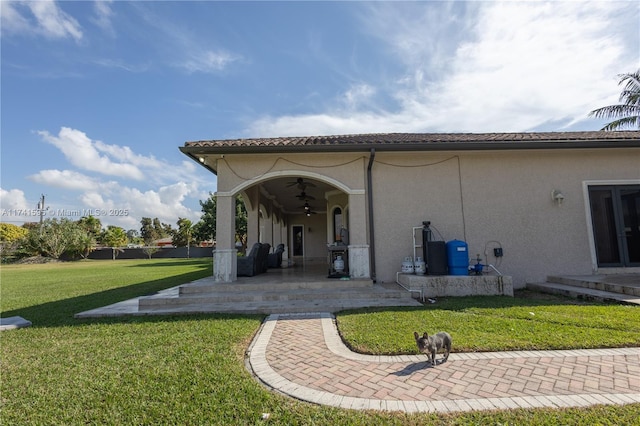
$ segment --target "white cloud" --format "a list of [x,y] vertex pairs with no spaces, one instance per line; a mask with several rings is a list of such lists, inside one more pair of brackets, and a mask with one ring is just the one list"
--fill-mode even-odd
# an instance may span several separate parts
[[[85,188],[77,198],[77,202],[60,201],[53,197],[49,197],[47,201],[48,211],[46,217],[63,216],[65,212],[71,212],[75,215],[72,219],[77,221],[79,211],[81,216],[90,214],[100,219],[103,226],[112,225],[120,226],[126,229],[139,229],[142,217],[159,218],[161,222],[170,224],[174,227],[179,217],[187,217],[195,223],[200,219],[201,213],[184,205],[187,197],[193,198],[200,195],[196,184],[188,184],[184,182],[178,182],[171,185],[163,186],[155,190],[142,190],[133,187],[111,183],[107,189],[100,185],[95,188]],[[4,198],[20,201],[21,190],[17,195],[14,190],[10,197],[3,194],[7,191],[2,191],[3,208],[25,208],[26,202],[22,204],[13,201],[8,207],[4,207]],[[28,221],[34,221],[32,217],[22,219]]]
[[47,131],[39,131],[38,134],[46,141],[57,147],[73,165],[81,169],[103,174],[135,179],[139,180],[143,178],[143,174],[136,165],[128,163],[120,163],[112,161],[108,156],[100,155],[100,152],[105,152],[112,155],[117,151],[122,158],[122,152],[129,148],[114,147],[110,152],[109,146],[98,141],[93,141],[84,133],[78,130],[62,127],[57,137],[52,135]]
[[[83,37],[82,28],[76,19],[64,12],[54,0],[47,0],[46,1],[2,2],[2,23],[3,31],[18,34],[23,34],[40,35],[47,38],[58,39],[71,38],[79,42]],[[26,17],[27,8],[32,14]]]
[[[45,186],[64,190],[66,195],[62,201],[55,195],[48,197],[47,203],[53,212],[70,211],[95,212],[94,216],[99,217],[103,225],[118,225],[126,229],[138,228],[141,217],[157,217],[165,223],[175,224],[179,217],[186,217],[197,223],[202,212],[192,209],[187,205],[197,205],[197,200],[205,192],[199,189],[200,185],[215,190],[215,177],[201,176],[202,171],[193,161],[181,160],[176,164],[136,153],[130,147],[110,144],[90,139],[85,133],[79,130],[63,127],[57,136],[45,131],[38,132],[43,140],[57,147],[71,164],[84,172],[72,169],[61,170],[55,169],[43,170],[28,176],[29,180]],[[21,192],[8,194],[2,198],[15,199]],[[77,191],[76,200],[67,198],[70,191]],[[102,175],[111,175],[113,179],[105,180]],[[142,189],[131,185],[147,187]]]
[[593,102],[613,90],[609,78],[619,72],[619,67],[623,66],[623,40],[615,40],[607,34],[613,23],[606,8],[583,8],[572,2],[560,2],[548,4],[510,2],[506,3],[490,3],[491,7],[482,8],[476,28],[476,38],[458,46],[451,64],[451,71],[439,82],[415,80],[419,90],[407,89],[398,94],[406,109],[416,112],[428,122],[430,127],[448,131],[491,131],[497,127],[506,131],[520,131],[529,129],[547,120],[568,117],[577,121],[597,105]]
[[148,71],[151,67],[150,63],[130,64],[122,60],[101,58],[92,61],[97,65],[107,68],[114,68],[134,73],[140,73]]
[[[16,189],[6,190],[0,187],[0,206],[3,210],[8,209],[12,210],[14,209],[19,210],[30,209],[35,208],[35,205],[29,205],[22,190]],[[2,220],[4,221],[4,217]]]
[[231,63],[239,59],[239,56],[223,51],[215,51],[208,50],[204,51],[193,51],[189,53],[189,58],[177,64],[177,65],[191,73],[199,72],[206,73],[216,72],[224,69]]
[[94,2],[94,8],[95,16],[92,20],[95,24],[106,32],[111,35],[116,35],[112,25],[112,18],[114,13],[110,6],[111,6],[112,0],[98,0]]
[[[640,6],[627,2],[437,2],[422,2],[405,4],[377,2],[366,4],[362,21],[365,32],[379,39],[380,49],[405,68],[394,80],[368,81],[350,88],[333,107],[317,114],[261,117],[248,127],[247,134],[269,136],[385,132],[462,132],[527,131],[550,121],[566,126],[585,120],[590,110],[615,101],[619,93],[615,83],[616,75],[637,68],[640,39],[637,28]],[[374,93],[395,99],[398,106],[383,109],[368,102]]]
[[37,183],[59,188],[70,190],[91,190],[96,189],[99,185],[99,183],[90,177],[78,172],[67,170],[61,170],[52,169],[48,170],[42,170],[35,174],[28,176],[28,179]]
[[158,217],[162,222],[174,225],[179,217],[186,217],[197,223],[200,217],[200,212],[192,210],[184,205],[185,197],[198,195],[194,185],[189,185],[183,182],[179,182],[171,185],[161,187],[157,190],[142,191],[136,188],[128,187],[121,187],[109,197],[93,192],[88,192],[82,195],[81,200],[86,205],[109,212],[128,211],[127,215],[108,215],[101,219],[103,223],[117,224],[126,228],[139,228],[141,217]]
[[[42,186],[65,190],[65,195],[61,197],[51,193],[46,202],[50,209],[47,217],[63,214],[67,211],[89,214],[99,217],[103,225],[118,225],[126,229],[139,228],[141,217],[158,217],[162,222],[174,225],[179,217],[186,217],[196,223],[202,213],[187,206],[196,204],[204,192],[200,185],[215,192],[215,177],[204,176],[194,162],[184,159],[175,164],[150,156],[140,155],[127,146],[114,145],[90,139],[85,133],[79,130],[63,127],[56,136],[46,131],[37,132],[43,139],[60,150],[71,164],[84,172],[72,169],[60,170],[56,169],[42,170],[29,176],[28,179]],[[22,191],[16,190],[12,192],[3,191],[2,198],[8,200],[25,200]],[[106,181],[103,175],[116,176]],[[11,201],[11,207],[21,204]],[[33,218],[22,218],[26,221],[33,221]],[[132,185],[147,187],[142,189]]]
[[[134,152],[130,147],[112,144],[108,144],[98,140],[92,140],[83,131],[62,127],[57,137],[51,136],[46,130],[38,133],[48,142],[59,148],[72,164],[87,171],[124,178],[130,178],[138,180],[143,179],[158,183],[166,183],[170,180],[198,180],[195,176],[196,166],[191,162],[183,160],[180,167],[159,159],[152,155],[142,155]],[[171,175],[167,174],[167,170],[171,170]]]
[[371,99],[376,93],[376,89],[368,84],[364,83],[360,83],[351,86],[344,94],[344,101],[348,109],[356,109],[364,105],[366,106]]
[[143,2],[133,2],[132,6],[139,12],[140,16],[148,25],[156,30],[156,46],[161,56],[168,58],[167,64],[184,70],[189,73],[217,73],[226,68],[232,63],[242,59],[240,55],[221,48],[213,48],[215,41],[209,33],[201,34],[195,34],[193,29],[175,20],[168,20],[163,16],[156,13]]
[[6,190],[0,187],[0,222],[11,223],[18,225],[27,222],[37,222],[40,218],[40,212],[38,209],[38,202],[36,201],[30,203],[27,200],[23,191],[19,189]]
[[17,34],[29,32],[31,28],[29,20],[22,15],[20,13],[16,8],[16,4],[14,2],[6,1],[1,1],[0,6],[1,28],[3,33],[12,33]]

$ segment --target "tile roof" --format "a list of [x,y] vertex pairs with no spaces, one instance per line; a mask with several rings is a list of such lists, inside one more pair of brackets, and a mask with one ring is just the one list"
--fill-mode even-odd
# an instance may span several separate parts
[[497,148],[506,145],[511,145],[581,143],[606,146],[615,141],[637,146],[640,141],[640,131],[617,131],[613,132],[593,131],[584,132],[541,132],[519,133],[393,133],[316,136],[261,138],[231,139],[223,140],[209,140],[186,142],[184,147],[190,150],[196,148],[203,148],[207,151],[217,151],[234,150],[252,152],[276,150],[283,151],[348,149],[356,150],[369,148],[384,149],[405,148],[428,149],[435,146],[467,144],[470,149],[475,145],[490,146]]

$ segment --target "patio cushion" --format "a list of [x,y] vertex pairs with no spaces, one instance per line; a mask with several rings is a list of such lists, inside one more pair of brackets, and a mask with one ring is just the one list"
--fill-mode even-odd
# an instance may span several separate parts
[[284,251],[284,244],[279,244],[274,252],[268,255],[268,267],[271,268],[277,268],[281,267],[282,262],[282,258]]
[[270,244],[266,243],[262,243],[260,249],[258,253],[258,261],[257,266],[258,268],[257,273],[262,273],[267,272],[268,266],[268,256],[271,248]]
[[237,276],[253,276],[261,272],[261,268],[258,267],[259,259],[259,252],[262,245],[259,243],[255,243],[252,247],[250,251],[246,256],[242,256],[237,258]]

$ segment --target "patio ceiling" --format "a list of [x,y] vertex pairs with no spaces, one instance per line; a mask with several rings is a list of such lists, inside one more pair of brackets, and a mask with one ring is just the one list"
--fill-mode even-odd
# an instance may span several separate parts
[[[314,212],[321,213],[326,213],[326,200],[325,196],[326,192],[336,189],[325,183],[315,180],[304,178],[303,182],[308,184],[303,187],[292,183],[296,182],[297,177],[284,177],[269,180],[260,184],[268,194],[274,197],[274,201],[281,206],[284,211],[289,214],[303,214],[305,201],[308,202]],[[298,197],[304,192],[307,198]]]

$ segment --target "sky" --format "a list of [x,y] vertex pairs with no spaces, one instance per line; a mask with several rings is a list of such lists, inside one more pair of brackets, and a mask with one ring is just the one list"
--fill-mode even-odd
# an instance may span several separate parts
[[640,67],[640,1],[510,1],[332,2],[112,1],[1,1],[1,72],[0,221],[18,224],[41,219],[36,209],[41,196],[45,195],[45,218],[78,217],[92,213],[104,224],[139,230],[141,217],[155,217],[174,226],[179,217],[198,221],[201,214],[200,202],[216,191],[216,177],[181,153],[178,148],[188,141],[237,138],[400,132],[509,132],[599,130],[606,122],[587,117],[590,110],[619,102],[619,74],[634,72]]

